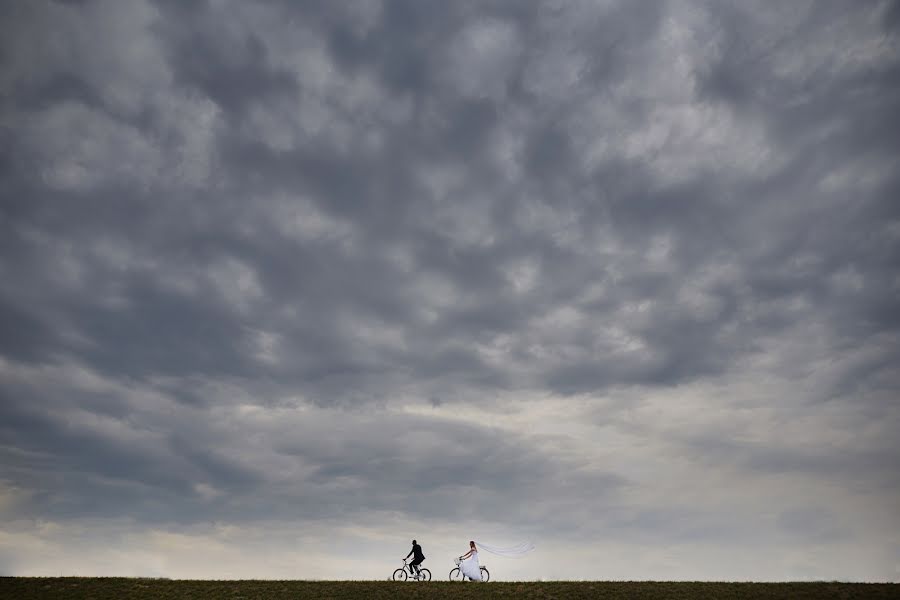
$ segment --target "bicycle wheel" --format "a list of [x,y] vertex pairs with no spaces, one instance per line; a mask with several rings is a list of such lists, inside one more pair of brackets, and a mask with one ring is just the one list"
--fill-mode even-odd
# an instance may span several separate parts
[[450,571],[449,578],[450,581],[465,581],[459,568],[457,567]]
[[407,581],[408,574],[405,568],[398,568],[393,572],[392,579],[395,581]]
[[432,576],[430,570],[426,568],[422,568],[421,570],[420,568],[420,577],[419,581],[430,581]]
[[483,567],[480,567],[482,582],[488,582],[490,578],[490,574],[487,568],[482,566]]

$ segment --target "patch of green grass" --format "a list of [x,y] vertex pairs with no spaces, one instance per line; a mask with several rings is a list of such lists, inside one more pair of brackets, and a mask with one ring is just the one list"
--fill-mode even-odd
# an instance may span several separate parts
[[398,583],[373,581],[233,581],[174,580],[131,578],[82,578],[76,577],[46,578],[1,577],[0,582],[0,600],[61,599],[123,600],[136,599],[186,600],[195,599],[259,600],[302,599],[320,600],[357,599],[405,599],[472,600],[490,598],[511,598],[531,600],[602,598],[606,600],[685,600],[714,599],[815,600],[900,599],[900,584],[881,583],[875,584],[825,582],[779,583],[681,582],[520,582],[456,583],[439,581]]

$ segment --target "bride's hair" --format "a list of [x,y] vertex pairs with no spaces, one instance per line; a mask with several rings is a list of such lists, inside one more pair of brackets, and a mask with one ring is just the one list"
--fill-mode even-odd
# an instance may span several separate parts
[[474,548],[475,547],[475,543],[474,541],[470,541],[470,543],[469,541],[470,547]]

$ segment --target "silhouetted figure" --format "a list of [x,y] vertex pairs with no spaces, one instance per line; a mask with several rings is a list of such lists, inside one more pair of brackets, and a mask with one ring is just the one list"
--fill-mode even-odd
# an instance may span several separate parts
[[416,540],[412,540],[412,548],[409,554],[405,558],[413,557],[413,561],[409,565],[410,573],[414,575],[418,574],[419,570],[418,567],[425,559],[421,546],[417,542]]

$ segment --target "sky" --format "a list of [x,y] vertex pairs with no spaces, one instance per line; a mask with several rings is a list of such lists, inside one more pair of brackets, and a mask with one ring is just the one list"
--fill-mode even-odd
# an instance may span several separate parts
[[0,575],[117,575],[186,578],[386,579],[418,539],[436,579],[443,578],[472,539],[499,546],[531,540],[537,549],[520,560],[482,555],[494,579],[793,580],[900,581],[900,2],[394,0],[226,2],[12,0],[0,8]]

